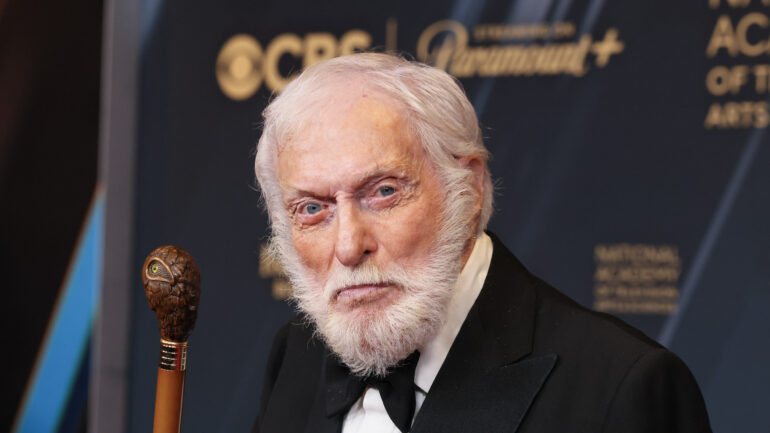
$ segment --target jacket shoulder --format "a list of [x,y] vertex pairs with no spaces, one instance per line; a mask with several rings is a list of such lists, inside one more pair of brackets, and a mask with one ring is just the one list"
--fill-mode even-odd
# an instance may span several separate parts
[[[288,428],[287,421],[298,423],[304,420],[300,417],[292,417],[290,412],[297,413],[305,413],[312,406],[316,388],[319,380],[324,350],[324,346],[315,335],[314,328],[305,316],[300,314],[282,326],[276,334],[268,358],[262,390],[259,414],[252,431],[297,431],[300,427],[284,430],[280,428]],[[276,430],[275,424],[282,426]]]
[[533,353],[556,353],[559,358],[539,403],[544,406],[560,407],[574,421],[592,426],[591,431],[611,431],[710,432],[708,417],[702,395],[694,377],[680,358],[640,331],[614,316],[589,310],[543,282],[534,278],[538,300]]
[[584,307],[541,280],[533,277],[533,284],[537,293],[537,306],[538,330],[545,341],[550,341],[564,349],[577,348],[590,348],[595,353],[612,353],[615,358],[622,357],[631,360],[646,352],[657,349],[662,349],[661,345],[641,331],[618,318],[609,314],[594,311]]

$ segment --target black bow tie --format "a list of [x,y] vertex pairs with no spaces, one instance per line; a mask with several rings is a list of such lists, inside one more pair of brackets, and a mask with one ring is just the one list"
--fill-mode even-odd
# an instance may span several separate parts
[[331,417],[343,414],[359,399],[366,388],[371,387],[378,389],[382,398],[386,410],[391,419],[401,432],[406,433],[410,430],[411,423],[415,409],[415,394],[414,375],[416,366],[419,359],[419,352],[415,351],[408,357],[401,362],[383,378],[369,377],[363,378],[352,375],[348,368],[333,356],[327,357],[326,368],[327,416]]

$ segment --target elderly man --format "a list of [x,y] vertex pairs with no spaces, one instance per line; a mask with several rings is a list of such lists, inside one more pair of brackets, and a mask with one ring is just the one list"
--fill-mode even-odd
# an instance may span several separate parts
[[671,432],[710,432],[702,396],[688,368],[674,355],[622,321],[584,309],[528,272],[498,239],[484,231],[491,214],[493,189],[487,165],[488,156],[474,111],[457,82],[443,71],[388,55],[367,53],[337,58],[309,67],[267,107],[256,159],[256,171],[272,225],[271,251],[288,273],[301,314],[279,331],[270,354],[255,431],[268,432]]

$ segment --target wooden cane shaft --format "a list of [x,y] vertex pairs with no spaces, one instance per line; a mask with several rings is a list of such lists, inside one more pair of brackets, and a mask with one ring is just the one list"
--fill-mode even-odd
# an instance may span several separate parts
[[153,433],[179,433],[181,426],[181,419],[183,403],[183,397],[185,377],[185,371],[172,371],[159,368],[158,372],[154,418]]
[[188,342],[178,342],[161,339],[160,344],[160,355],[157,382],[153,433],[180,433],[187,354]]

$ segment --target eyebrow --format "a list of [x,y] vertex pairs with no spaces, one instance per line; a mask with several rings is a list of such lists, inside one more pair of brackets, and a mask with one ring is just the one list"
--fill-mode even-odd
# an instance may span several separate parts
[[[383,178],[392,177],[404,178],[409,174],[405,164],[386,164],[378,166],[373,170],[363,175],[354,181],[354,191],[359,191],[376,182]],[[334,197],[318,193],[313,191],[300,188],[289,187],[289,191],[285,194],[284,205],[290,205],[292,201],[302,197],[311,197],[324,200],[329,200]]]

